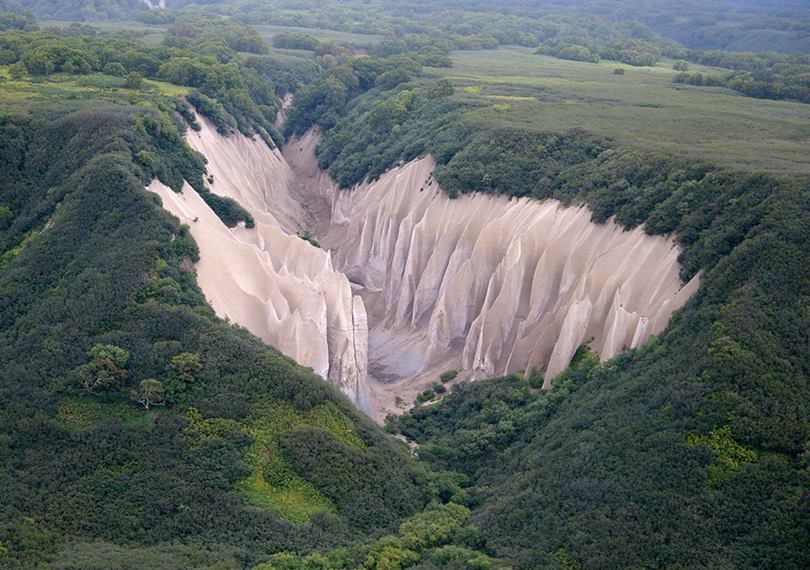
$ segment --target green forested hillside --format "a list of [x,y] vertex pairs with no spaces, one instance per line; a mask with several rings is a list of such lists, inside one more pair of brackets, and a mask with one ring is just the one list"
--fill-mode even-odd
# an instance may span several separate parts
[[[217,320],[195,286],[189,264],[197,254],[192,241],[143,188],[144,175],[134,160],[141,148],[157,150],[153,133],[139,136],[134,124],[149,111],[124,105],[78,109],[68,105],[46,118],[3,121],[2,199],[4,211],[13,213],[4,220],[2,286],[2,383],[2,518],[0,532],[6,563],[24,568],[53,558],[61,549],[91,549],[90,543],[110,542],[156,548],[178,541],[196,544],[203,559],[259,560],[263,553],[286,549],[307,550],[336,544],[361,532],[378,533],[422,507],[428,499],[426,472],[407,460],[407,455],[322,381],[243,332]],[[257,509],[244,505],[235,489],[252,471],[247,449],[255,435],[248,426],[273,412],[272,402],[282,403],[304,420],[273,435],[280,443],[306,428],[321,438],[322,446],[284,448],[284,463],[316,459],[317,469],[306,474],[311,480],[319,470],[350,469],[351,486],[330,490],[316,483],[311,491],[332,507],[301,525],[290,525],[272,509]],[[166,405],[144,409],[129,393],[150,377],[163,383]],[[327,411],[354,434],[355,447],[342,442],[314,418]],[[117,347],[128,356],[113,363],[93,347]],[[87,390],[86,374],[104,381]]]
[[[584,44],[589,54],[622,48],[621,61],[673,47],[642,27],[599,23],[590,29],[569,15],[529,18],[520,2],[502,2],[495,18],[488,5],[448,2],[433,25],[410,4],[375,3],[354,21],[362,6],[223,4],[213,8],[234,17],[166,12],[166,38],[158,47],[77,27],[56,33],[36,31],[30,17],[4,16],[0,44],[0,552],[0,568],[34,568],[484,569],[491,568],[805,568],[810,566],[810,271],[810,188],[802,156],[790,173],[775,159],[764,174],[739,144],[703,156],[671,152],[710,127],[691,116],[669,148],[612,136],[616,123],[592,123],[592,130],[563,128],[572,115],[539,116],[536,110],[561,109],[572,100],[521,70],[523,81],[465,76],[480,49],[518,41],[542,48],[531,36],[551,25],[544,51]],[[272,128],[281,93],[295,91],[286,135],[318,126],[325,135],[317,158],[343,186],[378,175],[399,162],[432,152],[439,165],[433,176],[451,195],[480,191],[588,204],[598,222],[614,216],[621,225],[675,237],[683,248],[683,278],[702,273],[701,287],[660,336],[603,364],[583,348],[550,393],[537,391],[537,377],[512,376],[466,384],[388,424],[418,445],[418,460],[319,378],[242,330],[216,318],[194,282],[195,243],[143,187],[156,178],[176,189],[188,180],[228,224],[252,221],[242,207],[204,192],[205,161],[182,143],[183,128],[194,128],[192,107],[213,121],[224,134],[238,129],[277,145],[284,138]],[[345,36],[277,35],[274,49],[240,19],[386,35],[368,46],[372,57],[357,57]],[[725,113],[733,102],[770,103],[723,93],[723,106],[712,106],[711,91],[702,91],[705,115],[717,114],[755,147],[774,115]],[[763,70],[755,57],[694,51],[691,60],[754,74]],[[774,126],[780,146],[805,142],[803,104],[782,102],[779,111],[793,114],[793,126]],[[595,89],[623,95],[634,89],[631,67],[627,86],[586,75],[576,105],[592,104]],[[759,58],[799,85],[804,67],[785,67],[780,55]],[[629,122],[646,101],[609,100]],[[607,43],[618,29],[639,42]],[[457,48],[466,48],[466,60],[451,74],[444,66],[459,62]],[[589,73],[579,61],[565,73]],[[531,62],[551,59],[524,49]]]
[[[355,543],[359,559],[402,555],[418,561],[439,547],[459,548],[461,560],[485,557],[476,547],[451,546],[469,513],[462,505],[441,506],[459,489],[454,477],[431,472],[321,379],[242,330],[217,319],[193,280],[197,248],[185,229],[143,187],[155,177],[178,190],[184,179],[201,190],[205,160],[185,146],[181,137],[188,104],[174,97],[178,85],[145,80],[125,85],[120,73],[133,73],[134,62],[155,67],[154,75],[185,52],[81,38],[69,41],[36,33],[0,37],[20,60],[19,73],[4,75],[0,96],[0,403],[0,568],[111,568],[250,567],[281,551],[303,553]],[[216,91],[216,66],[196,86],[221,108],[229,99]],[[446,517],[453,514],[440,537],[420,528]],[[46,73],[32,73],[33,53],[46,65]],[[242,99],[232,107],[243,114],[256,107]],[[413,526],[431,540],[413,538],[408,532]],[[113,56],[124,72],[107,66]],[[234,60],[232,70],[249,72]],[[204,58],[196,44],[193,58]],[[373,537],[383,541],[361,546]]]
[[804,516],[810,504],[807,455],[810,442],[810,404],[806,390],[810,359],[807,336],[810,275],[806,270],[810,248],[810,185],[805,177],[740,173],[651,151],[631,150],[581,131],[554,133],[492,128],[463,118],[463,105],[445,90],[444,98],[424,94],[441,87],[430,83],[388,92],[370,92],[347,106],[348,117],[329,128],[318,153],[323,165],[347,185],[430,150],[439,159],[435,179],[450,193],[485,191],[586,203],[598,222],[613,216],[628,228],[643,223],[649,233],[674,234],[685,248],[681,258],[684,279],[703,271],[701,290],[673,320],[662,338],[600,366],[589,364],[560,382],[551,395],[538,394],[524,380],[513,378],[463,386],[438,404],[417,409],[400,421],[402,433],[420,443],[420,456],[437,468],[458,470],[472,477],[473,522],[480,526],[491,552],[533,568],[572,560],[589,569],[663,566],[804,568],[810,561],[810,529]]

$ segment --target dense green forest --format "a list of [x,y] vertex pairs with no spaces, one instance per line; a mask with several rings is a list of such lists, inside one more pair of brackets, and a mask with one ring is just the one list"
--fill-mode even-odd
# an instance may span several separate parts
[[[499,45],[518,45],[536,47],[539,53],[576,61],[597,62],[604,59],[635,66],[650,66],[666,57],[716,65],[727,69],[710,77],[692,75],[687,78],[692,84],[724,86],[754,97],[810,101],[810,71],[808,10],[789,2],[764,9],[755,2],[731,1],[733,12],[726,12],[722,2],[686,2],[675,7],[664,1],[649,2],[642,14],[633,3],[584,0],[574,3],[509,1],[491,2],[393,2],[389,0],[310,2],[295,0],[234,0],[200,3],[175,0],[167,3],[167,9],[149,10],[145,2],[61,2],[57,0],[6,0],[0,8],[11,11],[29,10],[41,18],[91,20],[134,18],[153,24],[169,24],[185,19],[184,33],[194,29],[188,15],[197,15],[202,28],[201,10],[213,11],[241,23],[328,29],[382,36],[373,46],[374,54],[416,53],[437,62],[450,50],[494,49]],[[229,33],[222,30],[222,38],[228,41]]]
[[[777,51],[787,53],[806,53],[808,46],[807,7],[799,2],[784,0],[766,3],[747,0],[686,0],[675,4],[666,0],[647,1],[641,11],[636,3],[627,1],[583,0],[568,2],[557,0],[530,1],[524,0],[430,2],[421,0],[398,2],[390,0],[359,0],[319,2],[312,0],[240,0],[236,2],[229,0],[166,0],[165,4],[169,11],[198,6],[243,18],[247,21],[307,27],[352,29],[361,33],[388,33],[396,30],[411,32],[428,29],[451,31],[464,36],[471,35],[467,30],[478,28],[497,17],[517,25],[512,37],[529,39],[536,30],[527,25],[527,20],[544,20],[541,30],[553,31],[567,20],[598,17],[604,22],[635,21],[662,35],[673,38],[689,48],[743,51]],[[135,17],[164,22],[167,10],[148,12],[147,3],[130,0],[5,0],[6,9],[25,9],[34,12],[38,17],[75,20]],[[501,34],[509,33],[503,27]]]
[[[643,66],[669,56],[718,69],[712,76],[684,68],[677,82],[726,87],[754,97],[806,100],[808,57],[702,50],[738,46],[757,20],[758,30],[801,32],[802,8],[789,5],[765,23],[756,4],[740,2],[723,45],[709,38],[720,22],[713,4],[685,3],[682,15],[699,26],[674,25],[671,3],[653,1],[640,24],[621,10],[625,3],[584,2],[598,19],[552,3],[534,13],[526,2],[363,3],[237,2],[154,11],[124,3],[32,3],[21,1],[0,17],[0,439],[0,567],[17,568],[495,569],[502,568],[806,568],[810,566],[810,272],[810,181],[802,175],[742,171],[616,141],[581,129],[551,131],[494,125],[474,118],[483,104],[425,69],[447,69],[453,50],[482,50],[515,43],[559,57]],[[386,427],[417,443],[418,459],[320,379],[243,330],[216,318],[193,279],[197,248],[189,234],[143,187],[156,178],[178,191],[186,180],[229,226],[252,218],[238,204],[206,191],[205,159],[183,144],[184,129],[197,127],[193,110],[209,118],[224,135],[238,130],[277,146],[315,126],[324,133],[317,159],[343,187],[378,175],[401,162],[432,152],[439,165],[432,177],[452,196],[479,191],[589,205],[595,222],[610,219],[679,241],[683,279],[702,271],[701,287],[660,336],[603,364],[583,348],[551,392],[540,392],[536,378],[517,375],[443,388]],[[45,31],[18,7],[75,20],[135,16],[167,26],[160,45],[146,46],[131,33],[103,34],[85,25]],[[320,37],[316,28],[380,34],[381,40],[361,46]],[[283,134],[272,127],[282,93],[296,93]],[[268,43],[249,23],[269,23],[313,29],[284,31]]]
[[302,89],[290,116],[290,135],[316,124],[326,132],[317,157],[345,187],[430,151],[439,162],[434,178],[451,194],[485,191],[587,204],[598,222],[613,216],[627,228],[643,225],[648,233],[674,234],[684,248],[680,261],[684,280],[703,270],[702,290],[673,321],[664,337],[601,366],[587,360],[561,380],[551,394],[537,394],[527,380],[516,377],[460,386],[447,398],[391,422],[421,445],[419,454],[436,468],[456,470],[472,477],[473,518],[494,552],[528,567],[573,563],[590,569],[662,566],[804,568],[810,561],[810,529],[804,517],[810,504],[807,456],[810,439],[810,404],[806,392],[810,353],[805,334],[810,277],[803,268],[810,244],[810,185],[806,178],[744,173],[651,151],[622,147],[581,130],[553,133],[492,128],[468,119],[469,102],[457,97],[447,81],[406,81],[394,87],[374,85],[353,99],[323,104],[326,83],[356,72],[349,63],[340,71]]
[[[165,212],[143,186],[155,177],[177,190],[185,180],[204,192],[205,161],[182,142],[190,105],[173,94],[182,82],[207,99],[237,126],[232,109],[249,118],[241,126],[260,130],[266,118],[250,113],[277,102],[272,86],[232,52],[228,64],[209,60],[205,37],[178,48],[174,36],[156,50],[135,43],[29,32],[0,36],[15,71],[4,77],[0,123],[0,285],[1,435],[0,566],[7,567],[109,568],[250,567],[283,550],[303,553],[354,544],[355,551],[330,554],[348,560],[373,560],[382,569],[389,559],[426,560],[433,556],[463,564],[474,558],[491,567],[500,567],[465,538],[469,510],[451,500],[461,491],[456,476],[431,471],[409,457],[405,445],[390,438],[319,378],[243,331],[216,318],[197,288],[191,268],[198,252],[186,229]],[[192,68],[200,62],[204,77],[165,71]],[[220,214],[225,219],[238,206],[231,202]],[[282,555],[272,567],[291,567]],[[220,73],[234,83],[223,89]],[[172,84],[142,78],[167,78]],[[140,82],[126,81],[135,72]]]

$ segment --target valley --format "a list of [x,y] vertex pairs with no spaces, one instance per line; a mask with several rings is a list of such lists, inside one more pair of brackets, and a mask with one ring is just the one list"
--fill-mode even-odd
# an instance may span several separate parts
[[436,384],[443,372],[458,371],[456,382],[534,370],[546,376],[542,388],[549,389],[582,343],[606,360],[662,331],[673,313],[698,289],[699,274],[684,285],[679,279],[678,247],[667,237],[645,235],[641,227],[626,232],[613,221],[596,225],[586,207],[565,207],[555,200],[545,202],[481,195],[450,199],[431,177],[435,164],[430,157],[415,160],[351,189],[342,190],[318,167],[314,150],[320,138],[313,131],[288,143],[282,154],[236,132],[224,138],[203,118],[201,131],[188,133],[189,144],[208,158],[210,191],[237,201],[251,213],[257,227],[228,229],[188,184],[179,196],[157,181],[149,187],[163,198],[164,206],[188,225],[202,252],[197,275],[204,294],[220,316],[242,326],[334,384],[377,421],[400,411],[421,392]]
[[810,301],[810,54],[806,53],[810,11],[793,0],[715,0],[704,2],[409,0],[154,0],[8,0],[0,5],[0,568],[65,570],[570,570],[652,568],[801,570],[810,567]]

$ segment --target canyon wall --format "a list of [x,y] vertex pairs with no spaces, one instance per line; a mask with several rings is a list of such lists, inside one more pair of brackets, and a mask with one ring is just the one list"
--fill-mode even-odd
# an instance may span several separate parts
[[[586,344],[604,360],[664,329],[673,310],[679,308],[698,287],[698,276],[684,286],[678,276],[678,248],[669,238],[646,236],[640,228],[627,232],[613,222],[593,224],[585,207],[565,207],[556,202],[477,194],[450,200],[431,176],[435,163],[428,156],[387,171],[379,180],[341,191],[318,166],[314,154],[319,138],[312,132],[287,144],[283,154],[236,132],[225,138],[202,118],[203,130],[188,133],[188,143],[207,157],[212,192],[235,199],[255,217],[256,228],[227,228],[188,184],[179,195],[155,181],[150,188],[161,196],[165,207],[189,225],[201,251],[197,280],[217,314],[239,324],[336,385],[376,420],[412,401],[417,393],[436,382],[441,371],[459,369],[458,381],[536,369],[545,372],[544,388],[549,388],[581,344]],[[320,249],[298,236],[316,237]]]
[[341,191],[316,168],[313,157],[318,138],[311,133],[285,147],[285,157],[301,179],[299,200],[311,204],[313,211],[330,213],[317,229],[321,245],[331,250],[335,268],[345,273],[365,302],[369,321],[369,362],[373,399],[391,410],[397,395],[409,402],[417,392],[435,382],[443,370],[461,369],[460,378],[477,378],[536,368],[545,372],[544,388],[550,388],[554,377],[566,368],[579,345],[586,344],[604,360],[625,349],[635,347],[665,327],[673,310],[681,306],[698,287],[698,276],[684,286],[679,279],[678,248],[671,239],[646,235],[640,227],[628,232],[613,222],[593,224],[585,207],[565,207],[558,202],[476,194],[450,199],[430,176],[436,164],[428,156],[386,172],[379,180]]
[[201,118],[201,132],[188,131],[188,144],[206,156],[208,173],[214,177],[211,192],[234,199],[254,216],[255,228],[246,228],[243,223],[232,229],[225,226],[195,190],[186,184],[181,193],[176,193],[156,180],[148,188],[161,196],[165,208],[187,224],[200,250],[200,260],[196,266],[198,283],[217,315],[243,326],[266,342],[339,387],[362,409],[368,410],[366,378],[367,323],[362,299],[353,294],[346,276],[333,269],[330,254],[297,236],[304,231],[307,216],[301,204],[292,199],[288,189],[293,173],[278,151],[272,150],[258,138],[252,140],[236,132],[223,138],[209,122]]

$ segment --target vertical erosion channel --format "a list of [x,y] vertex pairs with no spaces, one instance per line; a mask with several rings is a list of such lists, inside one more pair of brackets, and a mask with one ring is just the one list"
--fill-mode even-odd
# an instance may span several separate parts
[[435,162],[428,156],[388,171],[378,180],[342,191],[318,167],[314,152],[319,139],[313,131],[286,144],[283,154],[236,132],[225,138],[201,117],[202,131],[188,133],[188,143],[207,157],[211,192],[234,199],[254,216],[255,228],[227,228],[188,184],[177,194],[155,180],[149,188],[161,196],[164,206],[188,225],[199,245],[198,282],[217,314],[242,326],[342,389],[359,407],[378,421],[436,381],[443,371],[460,370],[456,382],[535,368],[545,373],[544,388],[549,388],[581,344],[588,344],[603,360],[641,343],[665,327],[671,315],[697,288],[698,276],[685,285],[679,280],[678,248],[670,239],[645,235],[640,228],[627,232],[613,222],[595,225],[585,207],[564,207],[558,202],[475,194],[451,200],[431,177]]

